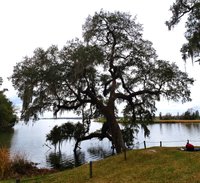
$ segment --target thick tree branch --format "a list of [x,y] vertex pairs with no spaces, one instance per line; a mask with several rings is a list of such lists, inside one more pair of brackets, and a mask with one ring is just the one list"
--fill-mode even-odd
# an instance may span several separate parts
[[110,91],[109,88],[106,87],[112,82],[112,79],[111,79],[109,80],[105,83],[104,88],[103,95],[106,96],[109,92]]
[[89,87],[84,91],[82,91],[82,93],[89,97],[91,99],[90,103],[94,105],[96,105],[96,106],[104,115],[106,112],[105,108],[106,110],[106,108],[103,103],[103,101],[99,100],[97,96],[93,94],[95,93],[91,92]]
[[161,90],[152,91],[150,90],[145,89],[147,90],[136,91],[138,92],[133,92],[128,95],[120,93],[117,93],[115,94],[116,98],[122,99],[125,100],[130,100],[130,98],[137,97],[135,96],[146,94],[154,95],[158,95],[161,94]]
[[105,133],[92,133],[87,136],[81,137],[77,139],[74,149],[74,151],[75,153],[77,149],[80,142],[87,140],[89,140],[93,138],[99,138],[101,140],[104,138],[108,138],[112,143],[112,137],[107,133],[103,134]]

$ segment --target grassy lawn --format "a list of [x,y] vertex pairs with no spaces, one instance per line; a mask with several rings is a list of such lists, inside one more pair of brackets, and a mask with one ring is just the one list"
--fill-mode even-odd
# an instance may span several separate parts
[[[21,182],[44,183],[107,183],[131,183],[129,182],[138,183],[146,182],[157,183],[171,183],[175,182],[180,183],[180,182],[189,183],[200,182],[200,151],[194,152],[190,152],[182,151],[177,148],[163,148],[155,147],[153,148],[139,150],[127,151],[127,161],[124,160],[124,154],[116,155],[100,161],[93,162],[93,176],[94,177],[90,178],[89,173],[89,165],[87,164],[74,169],[64,171],[48,175],[21,179]],[[2,183],[15,182],[15,180],[11,180],[9,181],[2,181]]]

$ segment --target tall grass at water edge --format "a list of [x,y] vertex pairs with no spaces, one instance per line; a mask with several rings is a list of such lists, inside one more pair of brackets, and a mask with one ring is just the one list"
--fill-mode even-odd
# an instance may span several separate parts
[[1,179],[7,176],[7,175],[10,170],[11,163],[10,161],[10,157],[9,150],[6,148],[2,147],[1,149],[0,147],[0,179]]
[[10,178],[16,178],[26,176],[30,176],[40,174],[44,174],[49,172],[45,169],[38,169],[36,166],[36,164],[28,160],[28,158],[26,154],[24,153],[17,152],[12,155],[12,157],[10,156],[9,149],[5,147],[0,147],[0,180]]

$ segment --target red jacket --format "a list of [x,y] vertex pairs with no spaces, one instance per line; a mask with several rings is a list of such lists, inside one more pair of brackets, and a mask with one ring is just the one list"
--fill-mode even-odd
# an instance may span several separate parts
[[186,145],[186,150],[191,151],[195,150],[194,149],[194,146],[192,144],[188,143]]

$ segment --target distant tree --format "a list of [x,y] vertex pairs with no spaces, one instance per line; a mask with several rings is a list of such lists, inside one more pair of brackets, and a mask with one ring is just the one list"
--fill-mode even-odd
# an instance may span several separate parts
[[162,120],[163,116],[162,118],[162,113],[160,111],[159,115],[159,119]]
[[0,87],[2,85],[3,81],[2,77],[0,77]]
[[196,110],[194,115],[195,117],[195,119],[200,119],[199,111],[197,110]]
[[179,120],[180,118],[179,112],[177,112],[177,116],[176,114],[175,119]]
[[118,111],[119,104],[124,103],[123,116],[128,118],[130,123],[134,123],[138,120],[143,121],[151,121],[156,110],[155,103],[162,96],[170,100],[178,101],[180,98],[183,102],[191,100],[190,97],[189,85],[193,84],[193,79],[189,78],[187,74],[179,70],[175,63],[157,59],[156,53],[152,46],[151,42],[142,38],[142,27],[129,13],[115,12],[106,12],[102,10],[94,15],[88,17],[83,27],[83,35],[84,41],[76,40],[69,41],[60,51],[56,46],[52,46],[45,50],[40,48],[36,49],[32,57],[25,57],[24,60],[16,65],[11,79],[14,86],[23,102],[21,119],[27,120],[31,117],[37,118],[39,114],[47,110],[53,110],[56,115],[59,111],[72,110],[79,114],[82,113],[83,117],[83,126],[88,129],[90,123],[90,119],[99,116],[104,116],[106,120],[106,133],[79,137],[79,141],[94,137],[98,137],[101,139],[105,136],[110,137],[115,148],[119,154],[125,147],[121,130],[117,121]]
[[[7,90],[3,89],[5,90],[0,90],[0,130],[7,128],[9,128],[13,127],[15,123],[17,120],[17,118],[14,107],[11,101],[9,101],[4,93]],[[2,85],[3,81],[1,77],[0,78],[0,86]]]
[[179,23],[183,16],[187,15],[186,27],[185,38],[187,39],[187,43],[183,44],[181,50],[183,57],[184,61],[185,60],[189,57],[200,63],[200,0],[176,0],[176,2],[170,7],[171,13],[172,11],[172,16],[170,20],[166,22],[166,24],[170,30],[174,26]]
[[191,111],[186,111],[184,114],[184,119],[187,120],[191,120],[192,116],[190,112]]
[[196,120],[200,118],[199,116],[199,112],[197,109],[195,112],[191,109],[188,109],[187,111],[182,114],[181,119],[188,120]]
[[174,118],[172,114],[170,113],[165,113],[167,114],[163,115],[162,119],[166,120],[170,120]]

